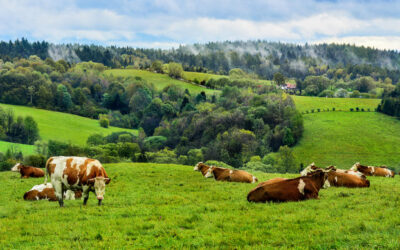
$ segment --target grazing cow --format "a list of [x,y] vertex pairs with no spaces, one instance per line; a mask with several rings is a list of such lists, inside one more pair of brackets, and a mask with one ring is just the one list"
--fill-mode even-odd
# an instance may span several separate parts
[[395,176],[395,172],[389,169],[385,166],[376,167],[374,166],[363,166],[358,162],[354,164],[350,170],[363,172],[362,173],[367,176],[376,176],[389,177],[393,177]]
[[18,163],[10,170],[14,172],[18,172],[21,174],[21,178],[26,178],[33,177],[37,178],[38,177],[43,177],[45,174],[43,170],[42,169],[30,166],[26,166],[21,163]]
[[101,163],[97,160],[84,157],[69,157],[59,156],[57,157],[50,157],[46,164],[46,169],[45,184],[47,181],[47,174],[50,176],[52,184],[55,190],[55,193],[61,207],[64,205],[62,192],[66,190],[81,190],[84,198],[83,204],[86,205],[90,190],[96,194],[98,201],[98,205],[101,205],[105,191],[105,185],[109,183],[111,180],[107,175]]
[[[23,195],[24,200],[29,200],[33,201],[40,200],[57,201],[58,200],[55,194],[54,188],[53,187],[51,183],[47,183],[45,184],[35,185],[32,189],[27,192]],[[64,199],[67,200],[71,200],[80,199],[82,195],[82,191],[74,191],[68,190],[64,192]]]
[[234,170],[212,166],[207,170],[207,172],[205,176],[207,178],[214,176],[215,180],[219,181],[240,182],[250,183],[254,183],[258,181],[258,179],[254,176],[245,171],[241,170]]
[[250,191],[247,196],[247,200],[250,202],[265,202],[269,201],[276,202],[297,201],[309,199],[318,199],[318,195],[319,191],[323,185],[328,176],[326,172],[321,170],[318,170],[309,176],[304,176],[291,179],[276,181],[259,186]]
[[201,172],[203,176],[205,176],[207,172],[210,167],[210,166],[207,165],[202,162],[199,162],[199,164],[198,162],[194,168],[194,171],[199,171]]

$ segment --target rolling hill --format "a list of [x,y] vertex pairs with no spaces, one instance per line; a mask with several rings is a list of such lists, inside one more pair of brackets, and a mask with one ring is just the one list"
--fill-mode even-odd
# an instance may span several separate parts
[[[341,168],[349,169],[356,162],[373,165],[387,165],[392,169],[400,170],[400,156],[398,153],[400,150],[400,121],[380,113],[374,112],[352,112],[348,111],[340,112],[326,112],[304,114],[304,133],[302,138],[298,144],[294,147],[294,153],[298,163],[303,163],[305,166],[314,161],[319,166],[335,165]],[[301,110],[308,110],[311,108],[326,108],[339,107],[344,110],[349,110],[350,107],[361,107],[374,109],[380,100],[367,99],[325,98],[295,97],[294,99],[297,107]]]
[[[240,248],[255,249],[280,248],[397,248],[400,243],[398,236],[400,219],[395,215],[398,211],[398,195],[394,190],[400,190],[400,182],[395,178],[370,177],[371,187],[362,189],[336,188],[325,189],[320,191],[318,200],[269,204],[257,204],[246,202],[247,193],[257,184],[216,182],[212,179],[206,179],[198,172],[194,172],[192,166],[157,164],[141,164],[124,163],[105,165],[106,170],[112,180],[106,188],[104,206],[98,207],[94,195],[90,194],[88,205],[83,208],[81,200],[65,201],[65,208],[59,208],[56,202],[41,201],[27,202],[22,199],[24,193],[38,183],[42,183],[43,179],[20,179],[16,173],[8,172],[0,172],[0,181],[5,187],[0,196],[0,249],[107,248],[139,248],[143,249],[162,248]],[[279,175],[258,173],[254,174],[262,181]],[[290,178],[297,175],[280,175]]]
[[119,131],[128,131],[134,133],[138,132],[135,130],[113,127],[105,128],[100,127],[99,122],[96,120],[70,114],[33,108],[24,106],[20,106],[4,104],[0,104],[0,108],[6,109],[10,108],[13,109],[16,116],[25,116],[29,115],[33,117],[38,124],[41,139],[46,141],[51,139],[66,142],[70,142],[79,145],[85,145],[87,139],[91,134],[98,133],[105,135]]

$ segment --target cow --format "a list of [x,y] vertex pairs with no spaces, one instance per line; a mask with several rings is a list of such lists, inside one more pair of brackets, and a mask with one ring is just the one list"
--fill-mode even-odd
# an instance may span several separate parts
[[42,177],[46,174],[45,173],[42,169],[30,166],[26,166],[21,163],[16,163],[11,170],[13,172],[18,172],[21,174],[21,178],[26,178],[33,177],[35,178]]
[[[45,184],[35,185],[32,189],[27,192],[23,195],[24,200],[29,200],[33,201],[40,200],[57,201],[58,200],[55,194],[55,191],[51,183],[47,183]],[[66,190],[63,195],[65,200],[73,200],[81,198],[82,194],[82,192],[80,191],[76,191]]]
[[385,166],[381,166],[377,167],[373,166],[363,166],[358,162],[354,164],[350,170],[363,172],[362,173],[367,176],[376,176],[389,177],[393,177],[395,176],[395,172],[389,169]]
[[278,181],[271,182],[260,186],[260,185],[250,191],[247,196],[247,200],[250,202],[264,202],[264,203],[268,201],[275,202],[298,201],[310,199],[318,199],[318,194],[328,176],[326,171],[318,170],[309,176],[303,176],[291,179],[287,179]]
[[206,175],[204,176],[207,178],[214,176],[214,179],[218,181],[240,182],[250,183],[254,183],[258,181],[258,179],[254,176],[245,171],[241,170],[234,170],[225,168],[221,168],[213,166],[211,166],[207,171]]
[[344,173],[353,175],[366,179],[365,175],[362,173],[356,170],[347,170],[339,169],[332,165],[327,167],[324,169],[316,166],[315,163],[312,163],[299,173],[302,175],[300,176],[306,176],[310,173],[318,169],[325,170],[333,170],[337,172],[338,173]]
[[201,172],[203,176],[205,176],[207,172],[210,167],[210,166],[207,165],[202,162],[199,162],[195,165],[194,170],[195,171],[199,171]]
[[111,180],[107,175],[101,163],[97,160],[84,157],[72,157],[59,156],[55,157],[50,157],[46,163],[46,167],[45,184],[47,181],[47,176],[51,177],[51,182],[55,190],[55,194],[59,202],[60,207],[64,207],[63,196],[63,191],[68,190],[78,190],[82,191],[84,200],[82,204],[86,205],[90,191],[95,193],[97,197],[99,206],[101,205],[105,192],[105,185],[109,183]]
[[324,185],[324,188],[331,187],[329,186],[342,187],[354,188],[361,187],[369,187],[370,185],[370,181],[365,178],[355,175],[347,173],[343,173],[334,171],[329,171],[327,180]]

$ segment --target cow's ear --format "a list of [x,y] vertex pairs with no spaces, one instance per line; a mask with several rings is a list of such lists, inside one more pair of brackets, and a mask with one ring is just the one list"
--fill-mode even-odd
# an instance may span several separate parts
[[111,180],[110,178],[105,178],[105,184],[109,184]]
[[95,178],[91,178],[93,179],[88,179],[87,182],[89,184],[94,184],[95,182]]

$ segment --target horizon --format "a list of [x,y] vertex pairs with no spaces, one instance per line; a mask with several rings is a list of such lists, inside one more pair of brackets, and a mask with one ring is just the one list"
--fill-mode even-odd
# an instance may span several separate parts
[[24,0],[11,2],[0,0],[2,7],[0,11],[0,40],[6,41],[24,38],[30,41],[46,41],[56,44],[90,44],[106,46],[171,49],[181,45],[204,44],[211,42],[258,40],[302,45],[327,43],[344,44],[400,51],[400,19],[398,15],[400,8],[400,1],[320,1],[316,0],[298,1],[255,1],[250,4],[243,1],[204,1],[200,4],[177,0],[161,1],[130,1],[120,0],[111,2],[103,1],[71,1],[66,3],[43,0],[34,3]]

